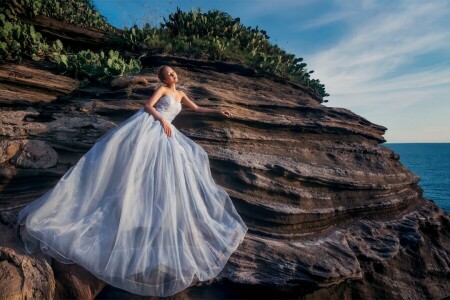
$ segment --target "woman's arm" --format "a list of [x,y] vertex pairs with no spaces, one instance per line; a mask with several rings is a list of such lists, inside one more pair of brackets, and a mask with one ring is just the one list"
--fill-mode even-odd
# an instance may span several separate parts
[[171,124],[154,108],[154,104],[161,98],[165,90],[165,87],[161,87],[156,90],[152,96],[147,102],[144,107],[144,110],[150,114],[157,120],[161,123],[167,136],[171,136],[172,130],[171,128]]
[[201,107],[196,104],[191,100],[188,98],[184,92],[180,91],[180,92],[182,95],[182,97],[181,102],[187,106],[187,107],[191,108],[196,112],[206,112],[215,113],[223,115],[230,117],[232,116],[231,113],[224,109],[214,109],[203,107]]
[[154,105],[164,93],[164,88],[165,87],[161,86],[154,92],[152,96],[146,103],[144,107],[144,110],[155,118],[155,119],[161,121],[159,122],[163,122],[164,119],[162,115],[158,113],[156,109],[155,110]]

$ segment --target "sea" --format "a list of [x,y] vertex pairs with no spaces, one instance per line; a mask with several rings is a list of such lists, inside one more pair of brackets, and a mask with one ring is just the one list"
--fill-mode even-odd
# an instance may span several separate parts
[[420,177],[419,185],[424,191],[424,197],[433,201],[447,212],[450,212],[450,143],[383,143],[382,145],[391,149],[395,152],[400,155],[400,162],[415,174]]

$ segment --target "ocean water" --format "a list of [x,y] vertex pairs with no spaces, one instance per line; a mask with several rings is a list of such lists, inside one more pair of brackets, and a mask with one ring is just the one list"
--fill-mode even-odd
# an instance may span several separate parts
[[419,185],[424,191],[424,197],[430,200],[432,200],[446,211],[450,213],[450,143],[384,143],[383,146],[388,147],[400,155],[400,160],[408,169],[421,178]]

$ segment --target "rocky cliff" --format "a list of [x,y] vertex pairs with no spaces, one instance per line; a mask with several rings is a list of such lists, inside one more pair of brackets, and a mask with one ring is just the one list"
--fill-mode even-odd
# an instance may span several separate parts
[[352,298],[441,299],[450,295],[450,215],[422,196],[417,177],[400,163],[398,154],[383,146],[385,129],[346,109],[329,107],[320,104],[314,99],[318,96],[294,83],[240,66],[224,63],[192,60],[174,57],[152,56],[141,59],[145,67],[139,76],[114,82],[110,88],[98,87],[80,88],[76,80],[61,75],[48,63],[24,62],[20,64],[4,64],[0,66],[0,259],[0,298],[14,299],[81,298],[139,298],[123,291],[107,286],[79,266],[61,264],[48,256],[26,256],[13,226],[20,208],[49,190],[74,163],[105,133],[140,109],[159,83],[155,74],[161,64],[171,64],[181,77],[178,87],[186,92],[199,106],[227,108],[233,115],[231,119],[205,113],[199,114],[185,108],[172,123],[208,152],[215,182],[224,187],[249,228],[248,234],[220,275],[209,282],[197,282],[173,298],[259,298],[269,297],[314,299],[331,298]]

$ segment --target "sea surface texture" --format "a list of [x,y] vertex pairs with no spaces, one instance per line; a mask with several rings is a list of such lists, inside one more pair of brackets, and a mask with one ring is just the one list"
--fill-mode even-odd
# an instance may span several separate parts
[[435,202],[446,211],[450,213],[450,143],[386,143],[382,145],[388,147],[400,155],[400,160],[404,165],[421,178],[419,185],[424,191],[424,197]]

